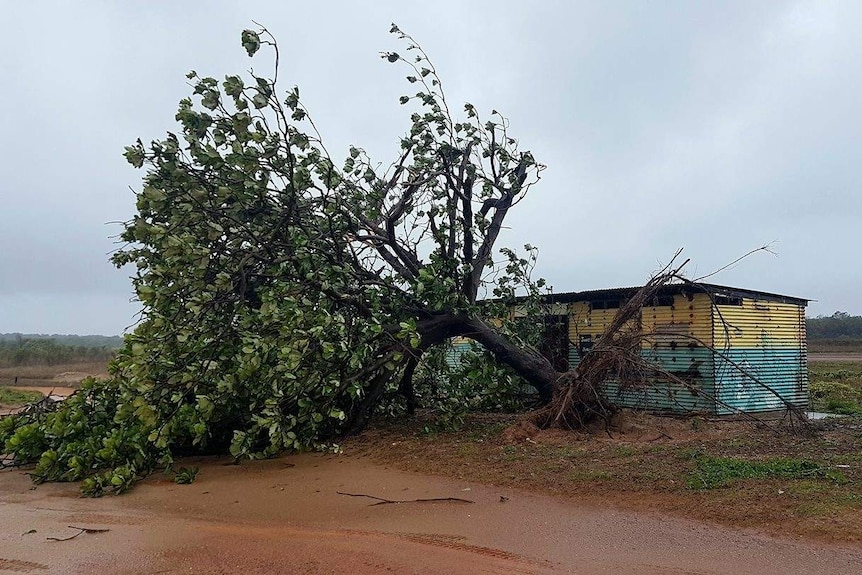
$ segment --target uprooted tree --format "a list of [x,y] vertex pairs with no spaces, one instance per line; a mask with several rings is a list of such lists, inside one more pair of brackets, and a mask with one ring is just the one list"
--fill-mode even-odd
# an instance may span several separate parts
[[[17,462],[36,462],[36,480],[85,480],[85,492],[123,491],[138,477],[180,453],[228,451],[236,457],[266,457],[287,449],[320,446],[332,438],[362,429],[383,400],[399,392],[410,410],[418,403],[412,380],[424,355],[457,335],[471,338],[555,406],[543,420],[547,424],[581,422],[609,407],[597,384],[621,363],[607,354],[582,362],[577,371],[561,374],[509,323],[506,305],[519,289],[528,294],[519,304],[525,309],[538,300],[544,284],[529,277],[535,250],[526,245],[526,258],[495,245],[506,216],[538,180],[544,167],[509,134],[508,122],[495,111],[485,119],[468,103],[461,117],[451,111],[434,66],[413,40],[393,25],[392,32],[405,43],[405,55],[387,51],[382,58],[406,66],[414,93],[399,100],[415,108],[396,161],[381,169],[362,148],[352,148],[342,166],[331,159],[295,88],[282,95],[277,91],[278,47],[266,30],[242,32],[242,43],[251,57],[263,46],[275,55],[273,75],[226,76],[222,82],[190,72],[195,97],[181,100],[176,118],[181,130],[145,147],[140,141],[125,150],[130,164],[147,170],[137,201],[138,214],[126,224],[122,239],[128,244],[112,257],[117,266],[137,265],[134,284],[144,315],[113,363],[109,381],[91,381],[63,405],[0,420],[0,441]],[[626,340],[609,333],[604,344],[609,350]],[[620,317],[616,332],[625,333],[632,317]],[[669,270],[651,283],[655,288],[675,275]]]

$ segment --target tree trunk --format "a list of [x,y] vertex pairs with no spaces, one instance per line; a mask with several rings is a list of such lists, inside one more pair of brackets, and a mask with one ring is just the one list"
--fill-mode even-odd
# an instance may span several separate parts
[[556,371],[549,360],[537,353],[516,345],[483,320],[462,314],[440,314],[417,322],[417,331],[421,337],[421,343],[410,358],[394,369],[384,369],[375,376],[367,387],[365,396],[352,415],[346,434],[351,435],[361,432],[368,424],[391,378],[403,368],[399,389],[407,398],[409,411],[415,408],[415,398],[412,392],[412,377],[422,353],[431,347],[440,344],[453,337],[462,336],[475,340],[491,352],[498,361],[510,367],[529,384],[537,390],[542,401],[548,404],[552,399],[557,383],[563,374]]
[[557,382],[562,374],[556,371],[550,361],[541,355],[530,350],[519,347],[503,336],[498,331],[481,319],[471,318],[467,325],[469,331],[461,334],[474,340],[481,344],[493,354],[497,360],[509,366],[537,390],[542,401],[546,403],[551,401]]
[[542,401],[546,403],[551,401],[556,383],[561,375],[545,357],[516,345],[483,320],[460,314],[445,314],[421,321],[417,324],[417,329],[422,338],[422,344],[425,348],[441,343],[447,339],[458,336],[470,338],[481,344],[493,354],[497,360],[511,368],[537,390]]
[[366,428],[375,410],[379,403],[389,381],[394,374],[394,370],[384,369],[373,378],[366,391],[366,395],[355,409],[351,415],[351,419],[346,429],[345,435],[349,436],[358,434]]
[[408,415],[414,415],[417,406],[417,402],[414,390],[413,381],[414,374],[419,362],[420,357],[418,354],[409,359],[403,375],[399,385],[399,393],[405,398],[407,411]]

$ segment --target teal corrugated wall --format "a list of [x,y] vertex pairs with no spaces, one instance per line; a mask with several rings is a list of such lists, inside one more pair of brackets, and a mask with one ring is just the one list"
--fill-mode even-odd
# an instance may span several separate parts
[[732,348],[721,353],[723,357],[715,357],[715,368],[718,396],[722,403],[717,406],[720,414],[732,413],[738,410],[749,412],[759,412],[785,409],[784,400],[804,410],[808,404],[808,384],[807,361],[802,350],[789,348],[768,349],[762,348],[744,349]]
[[[715,414],[715,385],[712,354],[710,350],[701,347],[692,349],[680,347],[674,350],[667,348],[657,350],[645,349],[642,353],[644,358],[690,383],[691,387],[670,381],[656,381],[648,387],[636,390],[620,390],[618,381],[613,380],[607,381],[603,386],[608,398],[618,406],[637,409],[683,413],[703,411]],[[573,347],[570,351],[570,364],[573,369],[580,361]]]
[[458,339],[452,340],[446,354],[446,362],[451,367],[455,368],[460,360],[461,355],[470,350],[475,344],[470,340]]

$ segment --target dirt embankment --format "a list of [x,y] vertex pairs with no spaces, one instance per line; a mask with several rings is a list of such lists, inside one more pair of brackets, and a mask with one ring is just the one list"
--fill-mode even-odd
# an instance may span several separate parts
[[[185,461],[203,467],[196,482],[187,486],[176,485],[159,474],[126,495],[95,500],[79,498],[76,485],[50,484],[33,489],[27,477],[17,472],[0,473],[0,571],[40,573],[350,573],[354,575],[377,573],[496,573],[547,574],[570,573],[707,574],[730,573],[853,573],[862,565],[862,548],[803,542],[663,516],[578,504],[517,491],[387,469],[358,456],[308,455],[234,466],[222,460]],[[48,537],[62,539],[81,532],[68,526],[110,531],[82,534],[67,541],[48,541]],[[406,502],[381,504],[376,499],[339,495],[341,491]],[[414,502],[410,500],[451,497],[473,501]]]
[[0,385],[32,387],[75,387],[87,377],[108,377],[107,366],[104,362],[82,362],[76,363],[53,365],[19,366],[10,366],[0,367]]

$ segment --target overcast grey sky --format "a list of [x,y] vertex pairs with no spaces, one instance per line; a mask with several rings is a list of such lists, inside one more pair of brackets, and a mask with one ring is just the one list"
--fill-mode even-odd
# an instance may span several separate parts
[[173,129],[177,101],[190,92],[184,75],[189,69],[218,77],[246,70],[250,62],[238,42],[241,30],[262,21],[282,45],[282,88],[298,84],[331,152],[342,158],[350,143],[360,145],[387,164],[409,122],[397,99],[406,89],[402,70],[379,60],[378,51],[399,48],[387,31],[392,21],[419,40],[438,66],[451,102],[470,101],[486,113],[495,108],[510,118],[512,133],[548,167],[540,184],[511,216],[504,242],[516,246],[528,242],[541,247],[539,271],[559,292],[639,284],[680,246],[692,260],[691,276],[716,269],[750,249],[774,240],[779,257],[758,254],[711,280],[719,283],[813,298],[808,314],[862,313],[862,32],[862,1],[746,2],[455,2],[356,1],[348,2],[33,2],[3,2],[0,23],[0,332],[85,333],[118,334],[136,321],[128,270],[116,270],[107,262],[120,221],[133,216],[133,193],[143,175],[126,164],[121,151],[138,136],[147,141]]

